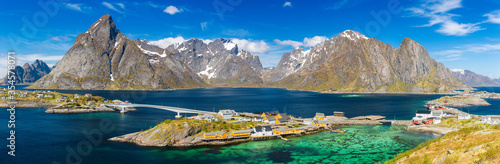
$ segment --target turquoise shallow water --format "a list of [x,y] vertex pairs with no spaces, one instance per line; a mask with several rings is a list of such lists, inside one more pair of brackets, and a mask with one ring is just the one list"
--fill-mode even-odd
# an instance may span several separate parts
[[315,134],[298,137],[292,137],[290,142],[286,142],[278,139],[272,140],[247,142],[235,145],[197,148],[184,150],[180,149],[152,149],[145,152],[123,151],[124,156],[130,153],[139,153],[155,157],[155,160],[166,161],[177,163],[197,163],[201,162],[212,163],[370,163],[383,162],[392,158],[398,153],[410,149],[427,140],[436,137],[431,134],[424,134],[405,131],[403,127],[397,126],[381,126],[345,126],[341,128],[348,130],[343,134],[330,133],[326,131]]

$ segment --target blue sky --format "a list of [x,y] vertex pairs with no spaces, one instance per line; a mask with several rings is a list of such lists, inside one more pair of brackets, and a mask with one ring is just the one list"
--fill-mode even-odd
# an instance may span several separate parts
[[[229,38],[238,43],[240,47],[259,56],[264,66],[276,66],[283,53],[291,51],[294,47],[301,46],[307,49],[311,46],[324,40],[336,36],[344,30],[356,30],[369,37],[376,38],[397,48],[405,36],[411,38],[425,47],[433,58],[451,68],[469,69],[475,72],[495,78],[500,78],[500,1],[496,0],[400,0],[332,0],[328,1],[234,0],[219,0],[197,1],[184,0],[158,1],[108,1],[48,0],[34,1],[21,0],[17,1],[3,1],[0,7],[0,17],[2,24],[0,28],[0,75],[4,77],[6,70],[6,53],[13,49],[17,52],[20,65],[38,58],[51,65],[57,62],[71,46],[77,35],[86,31],[92,23],[105,14],[111,14],[119,30],[131,39],[147,39],[158,45],[163,46],[192,38],[208,39]],[[51,2],[48,8],[38,2]]]

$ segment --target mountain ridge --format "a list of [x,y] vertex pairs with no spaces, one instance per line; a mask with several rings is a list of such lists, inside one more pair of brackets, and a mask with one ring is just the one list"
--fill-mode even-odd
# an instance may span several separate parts
[[464,82],[468,85],[472,87],[494,86],[500,86],[500,81],[497,82],[495,79],[490,79],[492,78],[482,75],[481,75],[469,70],[459,69],[451,69],[454,76],[458,78]]
[[405,38],[397,49],[373,38],[369,38],[355,31],[347,30],[306,50],[301,47],[296,48],[290,52],[283,55],[277,67],[271,69],[263,68],[258,56],[244,50],[240,50],[237,44],[228,39],[203,40],[194,38],[162,48],[152,44],[148,41],[139,39],[131,40],[119,31],[109,15],[105,15],[92,24],[86,32],[78,35],[73,46],[64,56],[51,73],[45,76],[30,87],[35,88],[94,89],[164,89],[191,88],[215,86],[229,86],[276,87],[327,92],[451,92],[453,88],[464,87],[465,84],[451,75],[451,71],[430,57],[425,49],[413,40]]

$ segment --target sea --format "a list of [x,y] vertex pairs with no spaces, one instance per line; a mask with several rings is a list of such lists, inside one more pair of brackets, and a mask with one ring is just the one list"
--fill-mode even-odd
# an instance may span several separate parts
[[[399,153],[410,149],[437,136],[433,134],[406,131],[402,126],[341,126],[348,132],[341,134],[325,132],[299,137],[291,137],[291,143],[276,139],[272,140],[249,142],[231,145],[175,148],[169,147],[144,147],[129,143],[110,142],[105,139],[147,129],[166,119],[174,119],[175,113],[159,109],[147,108],[140,108],[136,111],[124,113],[114,112],[74,114],[48,114],[44,112],[47,108],[17,108],[15,116],[15,144],[16,148],[15,157],[8,155],[9,133],[8,123],[10,115],[4,107],[0,113],[0,122],[5,123],[0,128],[0,137],[3,141],[0,158],[1,163],[87,163],[91,164],[134,163],[180,163],[184,164],[197,163],[375,163],[389,160]],[[416,110],[423,110],[426,101],[438,98],[442,95],[398,94],[332,94],[271,88],[201,88],[167,91],[110,91],[88,90],[58,90],[58,92],[77,94],[91,93],[96,96],[101,96],[111,100],[118,99],[136,103],[162,105],[217,112],[222,109],[232,109],[238,112],[277,111],[287,113],[296,117],[309,118],[314,116],[317,111],[331,116],[334,111],[343,111],[347,117],[366,115],[383,115],[389,120],[408,120],[412,118]],[[499,104],[497,100],[487,100],[492,106],[474,108],[471,112],[483,112],[489,114],[500,114]],[[486,89],[500,92],[500,88],[486,88]],[[193,114],[183,114],[189,116]]]

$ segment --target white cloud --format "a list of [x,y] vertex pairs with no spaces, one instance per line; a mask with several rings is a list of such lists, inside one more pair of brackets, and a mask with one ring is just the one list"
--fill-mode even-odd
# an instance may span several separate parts
[[289,40],[285,40],[281,41],[282,40],[275,39],[274,42],[280,45],[288,45],[294,47],[294,48],[302,46],[304,44],[301,42]]
[[67,41],[72,39],[66,36],[53,36],[55,37],[51,37],[50,40],[57,41]]
[[206,31],[204,30],[207,29],[207,22],[201,22],[200,24],[202,31]]
[[168,6],[163,12],[167,13],[171,15],[173,15],[177,13],[179,13],[183,11],[183,9],[180,9],[180,11],[177,7],[173,6]]
[[459,23],[451,19],[454,17],[459,16],[459,15],[448,13],[450,11],[455,9],[462,8],[461,0],[428,0],[423,4],[419,7],[415,7],[406,9],[411,12],[413,16],[429,18],[429,23],[416,27],[430,27],[436,25],[441,26],[435,31],[444,35],[463,36],[484,29],[479,26],[480,23]]
[[312,38],[304,38],[304,46],[309,47],[315,46],[315,45],[320,43],[328,39],[327,37],[323,36],[316,36]]
[[174,37],[165,38],[160,40],[154,41],[150,41],[151,44],[158,46],[162,48],[166,48],[171,45],[177,43],[181,43],[185,41],[185,39],[181,36],[180,36],[173,38]]
[[241,29],[229,29],[222,31],[223,36],[224,35],[231,36],[243,37],[251,35],[250,34],[247,30]]
[[82,4],[75,4],[67,3],[62,5],[66,6],[65,7],[70,9],[78,11],[82,11]]
[[484,29],[476,25],[479,25],[477,24],[469,24],[471,23],[466,24],[460,23],[460,24],[456,22],[447,20],[449,21],[447,21],[443,22],[441,26],[437,31],[438,32],[446,35],[463,36],[467,34],[475,32]]
[[327,37],[323,36],[315,36],[312,38],[307,38],[306,36],[302,42],[290,40],[286,40],[282,41],[277,39],[274,40],[274,42],[280,45],[288,45],[294,47],[294,48],[302,46],[309,47],[315,46],[316,45],[328,39]]
[[292,7],[292,6],[291,2],[288,2],[288,1],[284,3],[283,6],[284,7]]
[[122,3],[115,3],[123,9],[125,9],[125,5]]
[[113,6],[113,5],[107,2],[102,2],[102,4],[106,7],[119,13],[124,13]]
[[467,44],[469,45],[465,45],[454,48],[456,49],[445,50],[433,52],[430,54],[441,56],[445,59],[437,59],[440,61],[453,61],[458,60],[463,58],[460,57],[464,54],[476,54],[489,53],[500,54],[500,44]]
[[231,39],[231,41],[237,44],[238,48],[245,50],[252,53],[266,53],[270,48],[267,44],[267,43],[261,40],[260,41],[256,41],[243,39]]
[[497,11],[494,11],[484,15],[484,16],[488,17],[487,23],[488,22],[493,23],[500,24],[500,10],[495,10]]

